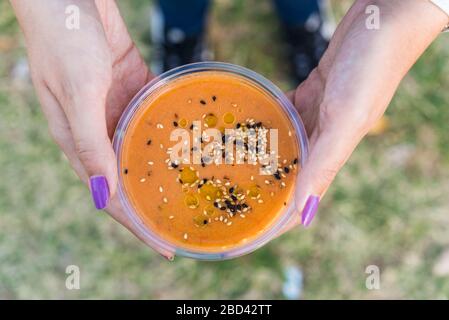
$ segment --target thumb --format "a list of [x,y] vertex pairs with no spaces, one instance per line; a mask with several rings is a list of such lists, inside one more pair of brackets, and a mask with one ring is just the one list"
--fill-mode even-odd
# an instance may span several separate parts
[[105,105],[106,97],[101,97],[97,94],[85,94],[75,96],[66,113],[72,133],[77,154],[89,178],[89,186],[96,209],[104,209],[108,204],[110,199],[115,192],[117,180],[116,164],[116,160],[110,139],[107,132],[107,128],[105,110]]
[[319,203],[322,197],[325,193],[341,168],[347,160],[360,140],[359,135],[354,133],[354,127],[337,125],[330,128],[324,128],[319,134],[312,136],[310,152],[309,156],[299,174],[297,182],[296,193],[296,207],[298,211],[302,209],[301,216],[301,222],[306,228],[310,225],[317,212]]

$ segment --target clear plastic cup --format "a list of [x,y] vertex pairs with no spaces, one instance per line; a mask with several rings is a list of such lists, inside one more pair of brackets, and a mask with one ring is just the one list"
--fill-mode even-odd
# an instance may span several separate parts
[[239,76],[250,82],[271,96],[278,104],[294,128],[298,151],[298,166],[303,167],[308,154],[308,139],[300,116],[290,101],[280,89],[267,79],[255,72],[243,67],[227,63],[217,62],[202,62],[185,65],[171,70],[155,78],[142,88],[131,101],[120,118],[113,139],[113,146],[116,153],[119,179],[118,184],[118,195],[124,211],[140,234],[144,241],[157,251],[171,260],[177,255],[202,260],[222,260],[235,258],[249,253],[263,246],[279,234],[296,213],[294,197],[294,191],[287,204],[282,210],[283,211],[267,230],[244,244],[218,252],[212,252],[182,248],[167,241],[144,224],[129,199],[124,186],[121,171],[122,146],[130,123],[139,110],[145,106],[142,102],[160,88],[179,78],[197,73],[212,71],[217,71]]

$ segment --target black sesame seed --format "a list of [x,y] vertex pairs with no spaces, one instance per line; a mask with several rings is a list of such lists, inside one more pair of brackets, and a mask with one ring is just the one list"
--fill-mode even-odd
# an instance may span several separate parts
[[200,100],[200,102],[202,105],[206,105],[206,101],[202,100]]
[[244,208],[248,208],[248,205],[245,203],[243,203],[242,206]]
[[281,180],[281,176],[280,176],[279,172],[277,172],[274,174],[273,175],[277,180]]
[[238,124],[237,122],[236,127],[238,130],[241,126],[241,124],[239,123]]
[[202,167],[205,167],[206,165],[203,161],[201,164]]
[[242,205],[241,204],[237,204],[236,207],[239,212],[242,208]]
[[234,191],[234,187],[232,187],[229,189],[229,193],[233,193]]
[[216,101],[217,97],[216,96],[212,96],[212,100],[215,101]]
[[203,219],[203,223],[205,226],[208,222],[209,221],[205,219],[204,221]]
[[190,126],[190,130],[193,130],[194,126],[192,123]]
[[152,141],[150,138],[149,141],[148,139],[146,144],[148,145],[151,145]]
[[256,125],[256,127],[260,128],[262,126],[262,122],[257,122]]
[[298,163],[298,159],[296,157],[293,161],[293,164],[297,164]]
[[178,166],[179,165],[173,162],[171,163],[171,167],[176,169]]
[[288,167],[284,167],[284,172],[288,174],[290,170]]
[[173,125],[176,127],[178,127],[178,123],[175,121],[173,121]]
[[237,201],[237,197],[235,195],[231,195],[231,199],[234,201]]
[[226,207],[222,206],[224,207],[220,207],[220,210],[224,211],[225,209],[226,211]]
[[125,175],[128,174],[128,170],[126,167],[123,171],[123,172]]
[[215,201],[214,203],[214,207],[218,208],[218,202]]

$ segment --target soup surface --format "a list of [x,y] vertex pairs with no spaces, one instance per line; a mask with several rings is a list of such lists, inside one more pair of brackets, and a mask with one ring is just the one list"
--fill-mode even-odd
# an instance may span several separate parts
[[[147,96],[126,130],[121,151],[121,176],[125,192],[131,204],[145,225],[160,237],[178,247],[209,252],[217,252],[239,246],[257,237],[273,224],[291,199],[298,170],[299,149],[296,136],[290,121],[275,99],[256,85],[242,77],[219,71],[206,71],[185,76],[172,81]],[[249,163],[249,159],[258,159],[256,163]],[[273,149],[277,141],[277,154]],[[273,162],[262,162],[269,158]]]

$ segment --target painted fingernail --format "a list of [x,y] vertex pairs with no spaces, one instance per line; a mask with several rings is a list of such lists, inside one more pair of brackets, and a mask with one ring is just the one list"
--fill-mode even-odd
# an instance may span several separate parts
[[304,227],[308,227],[311,223],[317,211],[320,200],[319,196],[312,195],[310,196],[309,196],[307,200],[304,208],[302,214],[302,224]]
[[107,206],[109,199],[109,188],[107,180],[105,176],[94,176],[90,177],[90,187],[92,196],[96,209],[100,210],[105,208]]

